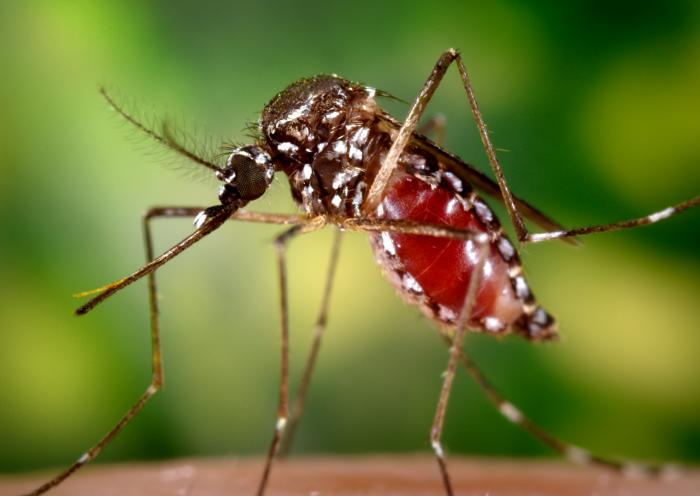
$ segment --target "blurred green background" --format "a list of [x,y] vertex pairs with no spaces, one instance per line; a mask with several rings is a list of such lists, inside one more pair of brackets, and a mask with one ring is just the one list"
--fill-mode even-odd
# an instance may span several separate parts
[[[67,465],[107,431],[149,383],[150,356],[145,282],[129,288],[88,316],[76,319],[73,292],[93,288],[129,273],[144,261],[139,217],[149,205],[214,205],[217,187],[214,181],[193,181],[177,159],[158,152],[118,121],[97,92],[104,83],[142,112],[181,115],[205,134],[244,141],[243,129],[277,91],[301,76],[333,72],[383,89],[411,101],[440,53],[451,45],[460,49],[472,74],[479,101],[513,189],[570,227],[640,216],[697,194],[700,189],[700,4],[696,2],[521,2],[354,2],[3,2],[0,8],[0,382],[0,471],[7,472]],[[523,253],[530,281],[541,303],[560,319],[562,342],[536,347],[520,340],[470,336],[467,346],[495,383],[530,416],[557,435],[602,454],[690,462],[700,460],[700,211],[691,212],[651,228],[589,237],[581,250],[557,243],[528,247]],[[259,455],[267,448],[274,422],[278,376],[278,299],[271,227],[230,224],[159,272],[166,386],[100,458],[98,462],[190,456]],[[373,262],[365,235],[346,235],[326,340],[294,451],[304,453],[428,452],[427,438],[447,355],[426,319],[398,299]],[[451,453],[502,456],[546,456],[549,452],[503,420],[466,376],[459,373],[448,413],[444,441]],[[293,378],[298,379],[318,305],[331,237],[326,230],[295,241],[290,250],[290,272]],[[447,147],[484,170],[487,164],[455,72],[451,70],[428,111],[448,116]],[[252,206],[260,210],[294,212],[285,179],[280,174],[271,193]],[[157,245],[161,251],[193,229],[188,219],[157,222]],[[390,109],[402,118],[407,107],[391,102]]]

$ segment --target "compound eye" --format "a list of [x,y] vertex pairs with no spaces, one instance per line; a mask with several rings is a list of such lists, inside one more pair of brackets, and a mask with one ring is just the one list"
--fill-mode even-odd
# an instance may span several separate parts
[[242,200],[250,201],[259,198],[266,191],[272,180],[274,169],[271,163],[271,159],[267,153],[256,147],[244,147],[236,150],[231,154],[228,160],[228,166],[233,173],[234,181],[234,185],[239,195]]

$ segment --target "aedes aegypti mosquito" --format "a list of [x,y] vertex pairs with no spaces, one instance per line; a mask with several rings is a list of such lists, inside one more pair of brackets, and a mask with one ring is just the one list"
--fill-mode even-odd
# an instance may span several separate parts
[[[81,316],[109,297],[144,276],[148,276],[152,343],[152,377],[151,384],[115,426],[67,469],[29,494],[39,495],[57,485],[94,458],[119,433],[161,387],[163,377],[154,271],[231,219],[292,226],[275,238],[280,290],[281,324],[281,374],[277,419],[257,493],[264,494],[275,457],[290,442],[302,409],[323,334],[342,230],[367,231],[376,260],[403,299],[418,306],[432,320],[449,348],[449,359],[429,436],[447,494],[454,494],[441,441],[443,422],[455,372],[460,364],[481,387],[504,418],[517,425],[554,450],[575,461],[593,463],[623,471],[628,464],[605,459],[557,439],[532,422],[490,384],[461,346],[467,329],[497,335],[515,333],[532,342],[557,339],[556,320],[538,304],[523,275],[518,250],[504,234],[499,222],[476,189],[504,203],[520,245],[558,239],[574,243],[577,236],[641,226],[661,221],[699,204],[700,196],[637,219],[568,230],[510,192],[482,119],[467,72],[458,51],[451,49],[441,55],[412,106],[403,125],[378,106],[376,89],[334,76],[317,76],[295,82],[273,98],[262,111],[254,144],[230,149],[224,164],[196,154],[179,143],[165,124],[161,130],[150,129],[121,108],[103,89],[102,94],[117,113],[153,140],[211,170],[221,182],[217,205],[206,208],[182,207],[154,207],[143,218],[148,263],[131,275],[83,295],[95,295],[75,312]],[[289,405],[288,311],[287,302],[286,249],[292,238],[330,224],[337,228],[314,340],[293,407]],[[449,66],[455,62],[496,183],[416,131],[418,121]],[[240,209],[266,192],[277,170],[287,174],[293,196],[303,211],[303,215],[255,213]],[[195,231],[158,257],[154,257],[150,226],[153,219],[163,217],[194,217]],[[524,225],[525,217],[545,230],[532,234]]]

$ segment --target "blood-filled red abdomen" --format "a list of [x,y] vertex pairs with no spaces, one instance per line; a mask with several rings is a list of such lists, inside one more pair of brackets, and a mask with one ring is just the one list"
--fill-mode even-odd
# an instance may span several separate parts
[[[376,214],[379,218],[397,220],[401,219],[427,224],[440,225],[489,233],[489,239],[495,239],[490,245],[478,284],[476,298],[471,310],[470,325],[493,332],[506,331],[523,313],[523,303],[515,294],[508,271],[508,266],[497,243],[501,236],[493,236],[483,219],[493,228],[493,214],[475,194],[465,198],[445,187],[429,183],[405,172],[399,172],[385,190],[385,196]],[[400,294],[410,303],[418,304],[427,315],[445,324],[455,324],[464,306],[469,284],[480,256],[479,245],[474,241],[423,235],[383,232],[371,234],[371,241],[376,259]],[[507,246],[515,251],[506,239]]]

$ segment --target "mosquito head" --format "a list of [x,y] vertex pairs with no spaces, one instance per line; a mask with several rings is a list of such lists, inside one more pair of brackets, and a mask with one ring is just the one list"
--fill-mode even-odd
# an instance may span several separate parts
[[263,195],[271,183],[274,175],[274,166],[268,153],[256,146],[245,146],[234,149],[229,155],[224,169],[216,173],[218,179],[225,183],[220,187],[219,198],[222,204],[229,204],[236,203],[242,206]]

